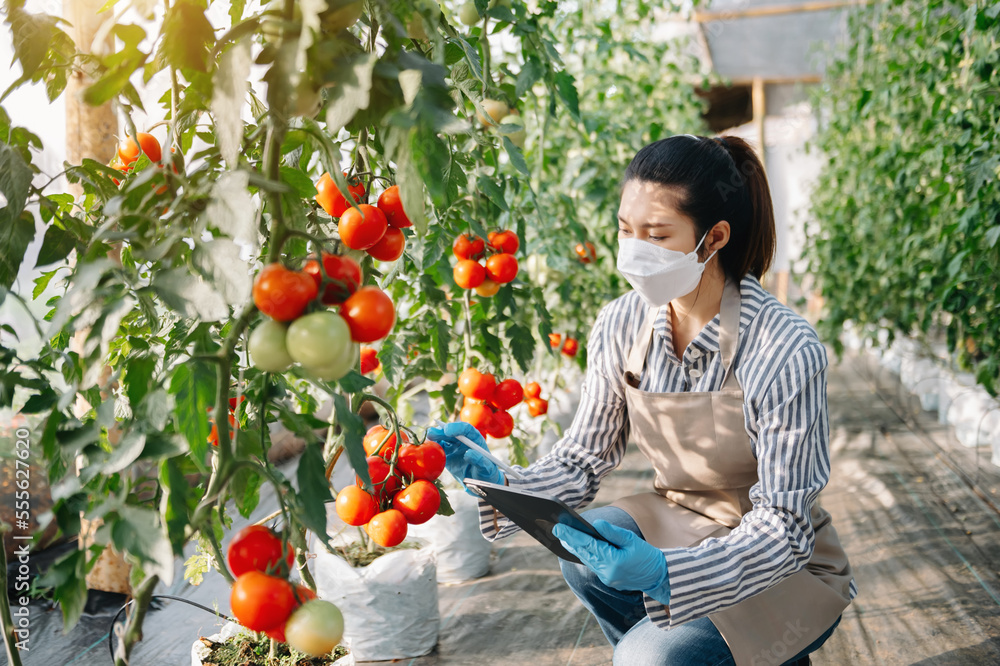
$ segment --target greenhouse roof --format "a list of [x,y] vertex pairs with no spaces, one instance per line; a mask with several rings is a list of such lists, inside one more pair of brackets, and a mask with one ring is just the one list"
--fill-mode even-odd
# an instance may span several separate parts
[[825,63],[829,57],[825,52],[842,42],[846,33],[848,12],[860,3],[840,0],[804,2],[800,0],[711,0],[691,16],[703,36],[702,50],[706,50],[713,71],[738,83],[760,77],[769,80],[807,80],[819,78],[825,70]]

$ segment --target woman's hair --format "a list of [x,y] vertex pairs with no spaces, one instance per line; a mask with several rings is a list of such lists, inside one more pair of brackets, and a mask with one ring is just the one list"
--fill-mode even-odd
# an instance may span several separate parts
[[700,238],[719,221],[726,220],[730,225],[730,240],[719,253],[720,264],[727,276],[740,281],[749,272],[759,279],[767,271],[773,258],[776,242],[773,208],[767,178],[761,163],[751,146],[740,137],[728,136],[714,138],[676,135],[647,145],[638,152],[626,169],[623,183],[633,180],[658,184],[674,189],[678,195],[678,211],[694,221]]

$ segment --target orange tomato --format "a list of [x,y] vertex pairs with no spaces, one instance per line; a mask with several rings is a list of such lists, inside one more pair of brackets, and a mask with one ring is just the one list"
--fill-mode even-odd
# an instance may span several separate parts
[[347,322],[351,332],[351,336],[354,341],[364,343],[374,342],[383,338],[391,331],[395,321],[395,311],[392,301],[382,290],[375,286],[366,286],[361,288],[347,299],[341,307],[340,314]]
[[486,269],[487,277],[496,282],[501,284],[505,284],[514,280],[518,272],[518,263],[516,258],[510,254],[495,254],[488,259],[486,263]]
[[390,226],[398,228],[412,227],[412,223],[406,215],[402,205],[399,193],[399,189],[397,185],[392,185],[383,192],[378,198],[377,205],[384,213]]
[[[330,174],[326,171],[316,183],[317,194],[315,200],[331,217],[340,218],[351,206],[340,192]],[[348,179],[348,192],[357,204],[365,202],[366,192],[364,185],[358,180],[352,184],[347,172],[343,172],[344,177]]]
[[162,156],[162,151],[159,141],[153,136],[147,133],[139,132],[137,135],[139,144],[130,136],[120,142],[117,149],[118,158],[126,165],[130,165],[139,159],[141,147],[141,153],[145,154],[151,162],[159,162]]
[[482,373],[475,368],[470,367],[463,371],[458,380],[458,387],[463,396],[477,400],[487,401],[491,399],[494,393],[496,386],[495,377],[489,373]]
[[461,260],[472,259],[479,259],[485,250],[485,241],[481,238],[467,234],[462,234],[457,237],[453,243],[453,252],[456,257]]
[[457,285],[464,289],[471,289],[480,287],[486,278],[486,269],[479,262],[469,259],[458,261],[453,270],[453,277]]
[[366,525],[378,512],[378,505],[370,493],[355,485],[344,487],[337,495],[335,503],[338,516],[348,525],[357,526]]
[[478,295],[484,297],[491,297],[497,294],[501,285],[491,279],[485,278],[480,286],[476,287],[475,290]]
[[367,524],[365,528],[371,539],[379,545],[388,548],[398,545],[405,539],[407,531],[407,521],[403,514],[397,509],[392,508],[375,515]]
[[367,250],[368,254],[374,258],[381,261],[394,261],[400,258],[404,252],[406,241],[403,232],[399,229],[392,226],[388,226],[381,240]]
[[344,211],[340,218],[338,225],[338,232],[343,243],[350,248],[358,250],[367,250],[377,244],[383,237],[388,229],[388,225],[384,213],[376,207],[368,204],[359,204],[358,208],[350,208]]

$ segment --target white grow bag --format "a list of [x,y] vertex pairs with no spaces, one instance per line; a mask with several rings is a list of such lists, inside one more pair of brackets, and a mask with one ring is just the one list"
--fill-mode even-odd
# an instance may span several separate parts
[[319,597],[337,605],[344,615],[345,641],[357,661],[377,661],[417,657],[429,653],[436,645],[440,626],[435,559],[434,552],[429,548],[397,550],[383,555],[366,567],[354,568],[339,556],[329,552],[321,545],[317,545],[313,571]]
[[460,583],[485,576],[489,572],[492,544],[483,537],[479,521],[479,505],[477,499],[467,493],[445,473],[442,478],[448,477],[445,486],[449,502],[456,513],[451,516],[436,515],[424,524],[408,526],[408,534],[425,542],[435,555],[438,583]]

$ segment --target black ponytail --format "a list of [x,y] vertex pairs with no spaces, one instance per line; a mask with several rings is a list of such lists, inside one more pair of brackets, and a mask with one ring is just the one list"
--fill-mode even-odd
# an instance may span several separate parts
[[624,181],[636,180],[658,184],[676,189],[679,193],[678,211],[694,221],[700,237],[722,219],[730,223],[730,240],[719,253],[720,264],[726,275],[738,281],[749,273],[760,279],[769,268],[775,251],[776,241],[773,207],[767,178],[762,164],[751,146],[741,138],[734,136],[712,138],[677,135],[647,145],[638,152],[626,169]]

